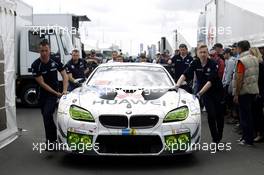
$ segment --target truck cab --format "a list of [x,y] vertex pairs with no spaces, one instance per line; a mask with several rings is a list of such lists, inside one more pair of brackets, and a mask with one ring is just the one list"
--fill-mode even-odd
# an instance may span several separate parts
[[[39,44],[41,40],[46,39],[49,41],[51,50],[51,55],[61,60],[62,63],[64,64],[71,59],[71,51],[73,48],[69,32],[63,28],[58,26],[29,26],[22,28],[19,43],[20,41],[18,52],[17,71],[16,90],[17,98],[20,99],[22,104],[26,106],[34,106],[38,105],[38,86],[32,74],[31,65],[39,56]],[[59,74],[59,81],[61,78]]]

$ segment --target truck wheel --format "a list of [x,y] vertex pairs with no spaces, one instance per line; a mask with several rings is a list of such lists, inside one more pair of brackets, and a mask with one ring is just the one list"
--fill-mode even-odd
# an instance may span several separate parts
[[38,101],[38,86],[35,84],[30,84],[26,85],[22,88],[20,97],[21,99],[22,104],[25,106],[30,107],[34,107],[38,106],[39,102]]

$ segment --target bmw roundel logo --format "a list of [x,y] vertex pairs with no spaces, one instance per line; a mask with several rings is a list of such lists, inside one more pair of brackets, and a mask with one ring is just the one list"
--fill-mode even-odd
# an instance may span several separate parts
[[125,114],[132,114],[132,111],[130,110],[125,112],[127,113]]

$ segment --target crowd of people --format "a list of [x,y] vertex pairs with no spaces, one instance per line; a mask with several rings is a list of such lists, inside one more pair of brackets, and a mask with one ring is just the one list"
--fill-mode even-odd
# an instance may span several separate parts
[[201,45],[196,48],[196,53],[194,57],[191,56],[186,45],[185,44],[181,44],[173,57],[167,60],[158,53],[156,60],[164,60],[162,61],[156,61],[156,63],[167,64],[173,64],[175,82],[177,82],[177,87],[181,87],[187,91],[196,95],[200,100],[202,108],[204,105],[208,115],[208,123],[212,138],[212,141],[217,143],[221,142],[223,134],[224,120],[225,118],[227,124],[234,124],[234,131],[241,135],[241,138],[237,140],[240,145],[252,146],[256,142],[260,142],[264,141],[264,120],[263,111],[264,85],[262,81],[263,80],[264,68],[263,60],[264,54],[264,48],[250,47],[250,43],[245,40],[233,44],[225,48],[221,43],[217,43],[210,49],[205,45]]
[[[264,120],[263,111],[264,85],[262,81],[264,77],[264,66],[263,62],[264,48],[250,47],[250,43],[245,40],[224,48],[222,44],[216,43],[211,50],[205,45],[199,45],[196,49],[195,56],[191,56],[185,44],[180,44],[172,58],[166,50],[163,54],[157,53],[157,58],[152,62],[158,64],[169,64],[174,70],[173,77],[176,83],[175,89],[182,88],[188,92],[193,94],[200,100],[201,108],[205,107],[207,113],[208,123],[213,142],[220,143],[223,137],[224,123],[224,118],[228,124],[234,124],[237,132],[242,135],[238,144],[251,146],[256,142],[260,142],[264,140]],[[52,142],[56,142],[56,128],[53,119],[53,115],[57,98],[77,87],[91,72],[101,62],[96,56],[96,52],[92,49],[89,56],[85,59],[80,58],[80,51],[76,49],[72,50],[72,59],[65,65],[50,56],[49,42],[45,40],[40,43],[40,57],[32,65],[32,69],[33,75],[40,86],[40,93],[41,111],[43,116],[46,135],[46,140]],[[124,62],[124,57],[116,51],[112,51],[112,59],[108,60],[108,63],[119,62]],[[63,93],[57,91],[58,85],[57,71],[61,73],[63,80]],[[140,54],[138,62],[150,62],[145,54]]]

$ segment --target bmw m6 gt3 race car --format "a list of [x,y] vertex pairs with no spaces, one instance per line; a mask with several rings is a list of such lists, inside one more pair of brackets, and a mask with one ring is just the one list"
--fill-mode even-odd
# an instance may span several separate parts
[[192,146],[200,142],[201,128],[201,116],[199,102],[197,98],[182,89],[175,90],[175,82],[165,68],[158,64],[142,63],[107,63],[97,67],[81,87],[64,96],[60,100],[57,115],[57,130],[59,143],[67,147],[66,151],[94,155],[121,155],[154,156],[165,155],[184,154],[193,152]]

